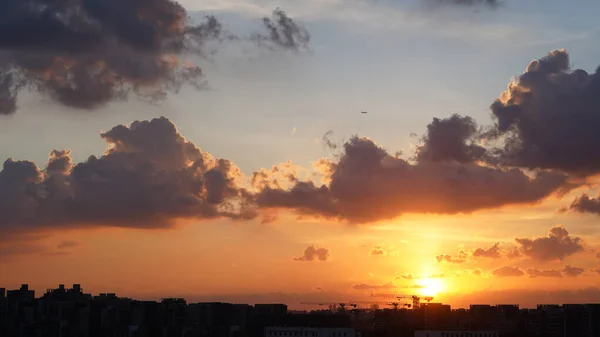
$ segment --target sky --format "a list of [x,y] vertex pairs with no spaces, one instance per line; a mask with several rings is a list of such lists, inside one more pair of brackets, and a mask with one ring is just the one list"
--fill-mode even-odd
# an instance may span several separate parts
[[[433,0],[374,1],[366,0],[219,0],[179,2],[193,22],[172,14],[168,1],[151,0],[155,7],[131,9],[126,0],[104,8],[85,7],[86,20],[51,25],[27,11],[19,22],[0,13],[0,138],[0,157],[7,160],[0,174],[0,286],[12,289],[26,282],[39,293],[59,284],[81,283],[87,293],[111,292],[135,298],[185,297],[190,301],[215,300],[252,303],[283,302],[298,309],[303,301],[370,301],[373,293],[418,294],[460,308],[476,303],[509,304],[600,302],[600,247],[598,183],[600,140],[600,74],[594,72],[600,63],[600,25],[593,17],[600,9],[598,1],[506,0],[497,6],[438,3]],[[205,15],[214,15],[227,34],[204,21]],[[53,27],[41,38],[32,38],[39,27]],[[139,23],[161,23],[154,34]],[[194,88],[196,69],[202,69],[201,86]],[[16,1],[8,1],[1,13],[17,9]],[[46,9],[74,16],[68,7]],[[179,63],[162,62],[176,55]]]

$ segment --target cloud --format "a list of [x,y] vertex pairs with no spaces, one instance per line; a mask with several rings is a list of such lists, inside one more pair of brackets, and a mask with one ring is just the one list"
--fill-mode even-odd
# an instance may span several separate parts
[[282,209],[291,209],[302,215],[344,220],[354,223],[366,223],[395,218],[406,213],[425,213],[446,214],[469,213],[479,210],[495,208],[507,205],[535,203],[562,189],[567,188],[566,175],[554,172],[537,172],[531,178],[518,169],[503,169],[451,162],[420,162],[413,164],[399,157],[392,155],[369,139],[354,137],[343,145],[343,151],[335,161],[329,160],[321,161],[327,183],[320,185],[311,180],[303,181],[296,179],[290,188],[266,187],[256,195],[256,202],[261,208]]
[[511,266],[503,266],[503,267],[493,270],[492,273],[494,276],[501,277],[519,277],[524,275],[524,273],[520,268]]
[[544,270],[532,269],[528,269],[527,272],[530,278],[545,277],[549,277],[558,278],[562,277],[562,275],[560,271],[556,270]]
[[446,5],[455,5],[468,7],[479,6],[485,6],[489,7],[494,8],[498,7],[502,2],[499,0],[423,0],[426,2],[431,4]]
[[306,28],[288,16],[284,11],[277,7],[273,12],[271,19],[268,17],[263,18],[263,23],[267,33],[265,34],[254,34],[251,38],[254,42],[261,46],[266,46],[272,49],[280,49],[298,51],[308,50],[310,41],[310,35]]
[[435,274],[428,276],[429,279],[433,279],[446,278],[447,275],[443,274]]
[[434,118],[432,122],[427,127],[427,131],[426,135],[422,137],[422,144],[417,147],[417,154],[416,159],[421,162],[431,161],[438,162],[455,161],[461,163],[472,163],[482,158],[486,153],[486,149],[476,144],[478,132],[478,127],[475,121],[471,117],[455,114],[449,118],[444,119]]
[[405,274],[407,275],[402,275],[396,276],[396,279],[400,279],[400,278],[408,280],[411,280],[418,279],[418,277],[416,277],[411,274]]
[[361,284],[356,284],[352,286],[353,289],[358,290],[376,290],[393,289],[398,287],[391,283],[392,282],[381,285],[377,285]]
[[590,198],[588,194],[584,194],[574,199],[572,203],[568,206],[562,209],[561,211],[569,211],[579,213],[589,213],[597,215],[600,215],[600,198]]
[[385,253],[381,246],[374,246],[370,254],[370,255],[375,256],[383,256]]
[[[214,16],[209,16],[199,23],[192,22],[184,8],[177,1],[165,0],[134,1],[130,0],[80,1],[49,2],[44,0],[4,0],[0,7],[0,114],[11,114],[17,110],[17,100],[19,92],[26,89],[40,93],[65,106],[80,109],[95,109],[115,100],[124,100],[131,96],[153,101],[162,100],[171,93],[175,93],[185,84],[199,89],[204,86],[203,72],[197,65],[186,58],[208,56],[210,43],[238,39],[225,32],[220,22]],[[251,39],[273,49],[290,49],[296,51],[307,46],[310,37],[307,31],[279,9],[275,9],[272,18],[264,17],[263,22],[266,32],[253,34]]]
[[324,248],[318,248],[318,249],[313,245],[311,245],[306,248],[302,256],[293,259],[296,261],[326,261],[330,258],[329,250]]
[[522,255],[518,248],[511,248],[506,254],[507,258],[511,260],[520,258]]
[[473,252],[473,256],[476,257],[483,257],[488,258],[497,259],[501,258],[501,254],[499,246],[499,243],[495,243],[493,246],[487,249],[478,248]]
[[570,70],[570,57],[565,49],[551,51],[546,57],[531,62],[524,73],[511,82],[508,87],[491,106],[492,113],[496,123],[493,129],[488,135],[493,139],[503,138],[502,145],[496,149],[496,156],[506,165],[535,169],[558,169],[577,175],[588,175],[600,172],[600,163],[597,154],[600,148],[600,136],[596,127],[600,122],[600,75],[598,71],[590,74],[580,69]]
[[74,241],[62,241],[57,247],[58,249],[62,249],[71,248],[78,246],[78,243]]
[[563,268],[563,273],[567,276],[571,277],[575,277],[581,275],[584,271],[584,269],[570,266],[571,265],[566,265],[564,269]]
[[457,255],[458,256],[454,257],[450,255],[445,254],[441,254],[437,256],[436,257],[437,262],[446,262],[450,263],[459,264],[466,262],[467,257],[468,257],[467,253],[461,250]]
[[182,136],[168,119],[162,117],[147,121],[136,121],[129,126],[119,125],[100,135],[107,144],[107,151],[101,157],[91,156],[84,162],[73,165],[69,151],[53,151],[45,168],[40,169],[32,162],[9,159],[5,161],[0,176],[0,231],[18,231],[24,228],[33,231],[50,227],[81,226],[112,226],[144,228],[170,227],[179,218],[210,219],[220,218],[241,219],[253,218],[256,214],[243,205],[243,191],[237,186],[242,172],[229,160],[216,158],[201,150]]
[[480,269],[475,269],[471,271],[471,274],[477,276],[482,276],[482,270]]
[[572,237],[564,227],[560,226],[551,228],[547,237],[539,237],[534,239],[524,238],[519,238],[515,239],[519,247],[520,252],[524,255],[533,259],[542,261],[557,260],[562,260],[566,257],[575,254],[575,253],[584,251],[584,247],[582,241],[579,237]]
[[391,248],[385,248],[381,246],[373,246],[373,247],[370,253],[371,256],[391,256],[396,255],[397,252],[395,251]]

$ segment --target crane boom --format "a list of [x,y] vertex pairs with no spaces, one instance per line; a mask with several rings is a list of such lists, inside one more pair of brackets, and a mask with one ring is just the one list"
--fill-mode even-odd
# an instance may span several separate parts
[[413,303],[413,305],[412,303],[413,309],[417,309],[420,307],[420,303],[421,299],[425,300],[425,301],[429,302],[434,299],[432,298],[434,297],[428,296],[421,298],[421,297],[417,295],[407,294],[371,294],[371,297],[389,298],[394,299],[400,300],[403,299],[411,299]]

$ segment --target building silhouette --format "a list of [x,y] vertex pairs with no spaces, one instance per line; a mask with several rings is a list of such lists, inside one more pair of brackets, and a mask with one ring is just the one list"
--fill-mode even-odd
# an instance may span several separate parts
[[286,304],[237,304],[218,302],[188,303],[184,298],[165,298],[160,301],[142,301],[118,296],[114,293],[86,294],[80,284],[74,284],[70,289],[61,284],[55,289],[48,289],[37,299],[34,291],[24,284],[19,289],[11,290],[0,288],[0,337],[353,337],[489,337],[600,337],[600,304],[589,304],[539,305],[534,309],[520,309],[518,305],[498,305],[476,304],[467,309],[454,309],[442,303],[427,303],[416,309],[383,309],[373,308],[348,310],[344,308],[329,310],[303,311],[289,311]]

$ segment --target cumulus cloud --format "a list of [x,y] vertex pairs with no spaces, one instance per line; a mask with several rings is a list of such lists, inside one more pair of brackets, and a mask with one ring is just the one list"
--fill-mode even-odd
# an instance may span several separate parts
[[397,286],[390,282],[382,285],[356,284],[351,287],[356,290],[377,290],[392,289],[397,288]]
[[554,50],[545,57],[531,62],[523,74],[517,77],[491,106],[496,123],[489,135],[493,138],[503,137],[502,145],[497,149],[496,154],[501,161],[507,165],[529,168],[558,169],[578,175],[588,175],[600,172],[600,159],[597,155],[600,144],[600,136],[596,126],[600,124],[600,72],[590,73],[580,69],[570,70],[570,59],[566,50]]
[[217,218],[245,219],[252,218],[256,215],[243,205],[243,191],[237,186],[242,173],[231,161],[216,158],[200,149],[180,135],[174,124],[165,118],[157,118],[150,121],[136,121],[129,126],[119,125],[100,135],[107,144],[107,149],[103,156],[90,156],[86,161],[76,164],[72,162],[69,151],[53,151],[45,168],[40,169],[33,162],[8,159],[4,163],[0,176],[0,231],[17,231],[41,229],[51,227],[100,225],[145,228],[169,227],[179,218],[212,219]]
[[413,164],[397,156],[392,155],[369,139],[354,137],[343,145],[343,151],[335,161],[322,161],[326,184],[318,184],[311,180],[305,181],[295,181],[290,188],[266,187],[257,194],[255,201],[261,208],[282,209],[291,209],[303,215],[347,220],[354,223],[366,223],[395,218],[405,213],[428,213],[445,214],[470,213],[478,210],[495,208],[507,205],[535,203],[560,190],[570,188],[563,173],[540,171],[530,177],[518,169],[503,169],[482,166],[472,163],[424,161]]
[[[94,109],[112,101],[126,99],[133,94],[141,99],[160,100],[177,91],[184,84],[199,88],[204,85],[203,72],[196,64],[184,59],[208,54],[207,45],[213,41],[234,40],[233,36],[225,32],[221,23],[214,16],[208,16],[201,22],[193,22],[184,8],[176,1],[164,0],[137,1],[131,0],[95,0],[50,2],[43,0],[4,0],[0,6],[0,114],[9,114],[16,111],[18,94],[22,89],[28,89],[42,94],[65,106],[82,109]],[[272,18],[263,18],[265,32],[252,35],[252,39],[272,48],[297,50],[306,46],[310,40],[308,32],[279,9],[275,9]]]
[[530,278],[545,277],[551,277],[558,278],[562,277],[562,275],[560,271],[556,270],[544,270],[532,269],[528,269],[527,272]]
[[417,147],[417,154],[416,159],[421,162],[431,161],[436,162],[455,161],[461,163],[472,163],[483,158],[486,153],[486,149],[478,144],[478,127],[475,121],[469,116],[461,116],[456,114],[448,118],[444,119],[434,118],[432,122],[427,127],[427,131],[422,140],[422,144]]
[[444,254],[437,255],[436,258],[437,262],[446,262],[450,263],[459,264],[466,262],[468,255],[467,253],[461,250],[457,255],[458,256],[455,256]]
[[584,272],[584,269],[570,266],[571,265],[566,265],[564,269],[563,268],[563,273],[567,276],[572,277],[576,277],[580,275]]
[[503,267],[493,270],[492,273],[494,276],[501,277],[519,277],[524,275],[524,273],[520,268],[511,266],[503,266]]
[[515,239],[519,247],[520,252],[524,255],[533,259],[542,261],[557,260],[561,260],[578,252],[584,251],[584,247],[581,238],[570,236],[567,230],[562,226],[557,226],[550,229],[547,237],[539,237],[534,239],[526,238],[519,238]]
[[501,252],[499,247],[499,243],[496,243],[491,247],[487,249],[478,248],[473,252],[473,256],[476,257],[483,257],[488,258],[497,259],[501,258]]
[[302,256],[294,258],[295,261],[326,261],[330,258],[329,250],[324,248],[317,248],[313,245],[311,245],[306,248]]
[[589,197],[587,194],[583,194],[582,196],[576,197],[570,205],[562,209],[561,211],[569,211],[577,213],[588,213],[598,215],[600,215],[600,198]]

